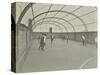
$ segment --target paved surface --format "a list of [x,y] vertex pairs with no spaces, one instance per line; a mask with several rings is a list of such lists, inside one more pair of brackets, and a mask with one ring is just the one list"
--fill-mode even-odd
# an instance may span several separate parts
[[51,47],[51,43],[49,39],[46,42],[46,46],[45,51],[38,50],[39,43],[38,40],[34,40],[32,41],[32,45],[30,50],[28,50],[28,53],[26,53],[24,58],[23,59],[19,64],[18,66],[17,64],[17,71],[20,72],[24,72],[37,71],[41,71],[56,70],[64,70],[77,69],[92,68],[96,68],[97,64],[96,64],[97,59],[96,55],[97,57],[97,50],[95,46],[95,45],[88,44],[85,46],[83,46],[81,42],[72,41],[68,41],[68,44],[66,40],[59,39],[55,39]]

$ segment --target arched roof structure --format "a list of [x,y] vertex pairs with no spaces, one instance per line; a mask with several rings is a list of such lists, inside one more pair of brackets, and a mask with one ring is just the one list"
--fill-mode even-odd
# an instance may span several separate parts
[[41,29],[43,27],[48,27],[51,25],[49,24],[56,26],[54,27],[58,26],[58,27],[62,26],[63,30],[62,32],[84,32],[97,31],[97,8],[94,6],[84,6],[70,5],[54,4],[37,3],[36,3],[16,3],[16,11],[17,9],[16,16],[16,24],[21,24],[21,23],[26,25],[27,27],[28,25],[28,20],[31,19],[32,21],[32,28],[34,33],[34,29],[36,32],[36,27],[37,29],[40,25]]

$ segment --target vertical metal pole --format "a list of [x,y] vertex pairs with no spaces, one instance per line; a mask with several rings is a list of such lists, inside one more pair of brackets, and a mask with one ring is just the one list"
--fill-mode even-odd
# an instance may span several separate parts
[[26,30],[26,50],[28,46],[27,39],[27,28]]

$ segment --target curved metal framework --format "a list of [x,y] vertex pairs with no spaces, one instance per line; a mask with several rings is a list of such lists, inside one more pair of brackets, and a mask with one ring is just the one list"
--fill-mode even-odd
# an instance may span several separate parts
[[[75,15],[73,12],[71,12],[60,10],[62,9],[66,6],[64,6],[59,10],[50,10],[50,9],[52,6],[52,4],[51,4],[48,10],[37,15],[33,17],[32,21],[35,21],[36,18],[40,16],[45,14],[45,18],[44,16],[43,18],[38,20],[38,21],[34,22],[33,27],[34,29],[34,25],[37,25],[35,23],[39,22],[41,20],[42,20],[42,24],[41,22],[42,25],[44,19],[50,19],[54,18],[52,19],[62,20],[68,23],[69,25],[70,23],[70,25],[73,29],[75,33],[76,31],[74,26],[70,21],[72,20],[67,21],[65,18],[64,20],[62,16],[62,18],[53,16],[51,17],[46,17],[48,13],[53,13],[58,12],[56,14],[56,16],[59,12],[68,14],[73,16],[76,17],[72,19],[78,18],[77,19],[83,24],[80,24],[84,26],[84,31],[88,31],[88,29],[87,25],[81,17],[83,16],[85,15],[80,16]],[[22,19],[27,11],[28,11],[30,7],[31,9],[34,4],[35,6],[35,3],[29,3],[23,10],[18,19],[17,24],[20,24],[22,20]],[[75,11],[81,8],[83,6],[78,7],[80,8],[75,9]],[[95,12],[93,11],[91,12],[90,12],[84,15],[90,14],[89,13]],[[34,11],[31,12],[34,14]],[[32,10],[33,10],[33,9],[32,8]],[[61,25],[62,25],[62,24],[61,23]],[[67,30],[68,30],[68,29],[67,28]]]
[[29,9],[30,8],[32,8],[30,7],[36,3],[29,3],[23,10],[18,19],[17,24],[20,24],[22,20],[22,19],[26,13]]
[[[68,30],[66,26],[61,23],[60,23],[56,21],[51,20],[49,21],[44,21],[43,24],[46,23],[50,23],[51,21],[51,24],[55,24],[56,23],[58,25],[63,26],[67,33],[68,31]],[[40,22],[36,24],[35,23],[33,30],[42,23]]]
[[[73,24],[72,24],[68,21],[65,19],[58,17],[46,17],[45,19],[56,19],[61,20],[68,23],[73,29],[74,32],[76,32],[75,28],[74,28]],[[33,26],[34,29],[35,24],[44,19],[44,18],[40,18],[42,19],[37,20]],[[57,22],[59,21],[54,21]],[[62,25],[62,24],[61,23],[61,25]],[[67,30],[68,32],[68,29]]]
[[[52,23],[44,22],[43,22],[42,26],[43,25],[47,24],[56,26],[62,31],[64,30],[61,28],[62,27],[57,24],[55,24],[51,22]],[[41,23],[41,21],[39,25],[38,23],[35,28],[34,27],[33,32],[38,25],[39,27]],[[66,29],[65,28],[65,30],[66,30]]]
[[81,18],[74,14],[67,11],[64,11],[60,10],[62,11],[56,10],[53,10],[49,11],[43,12],[34,17],[32,20],[34,20],[41,15],[48,13],[56,12],[60,12],[69,14],[74,16],[80,20],[83,24],[85,28],[85,31],[88,31],[87,25],[85,23]]

